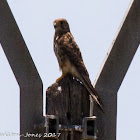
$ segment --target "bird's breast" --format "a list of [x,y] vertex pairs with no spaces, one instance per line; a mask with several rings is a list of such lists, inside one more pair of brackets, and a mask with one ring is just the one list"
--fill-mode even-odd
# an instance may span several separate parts
[[70,73],[71,75],[78,78],[79,77],[79,73],[78,73],[76,68],[75,67],[71,62],[70,59],[67,54],[66,54],[61,50],[61,46],[60,46],[56,43],[54,46],[54,51],[58,61],[60,68],[64,74]]
[[60,47],[56,42],[54,46],[54,51],[60,65],[64,60],[64,56],[62,51]]

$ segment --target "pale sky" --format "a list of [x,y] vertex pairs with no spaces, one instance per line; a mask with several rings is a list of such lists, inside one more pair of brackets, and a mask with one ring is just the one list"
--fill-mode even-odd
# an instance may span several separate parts
[[[45,96],[45,90],[62,74],[59,70],[58,63],[53,51],[53,34],[54,36],[53,21],[57,18],[66,18],[70,25],[71,31],[75,39],[81,50],[85,64],[90,75],[90,78],[93,83],[100,69],[106,54],[116,34],[131,0],[76,0],[78,1],[72,0],[71,1],[61,0],[7,0],[26,43],[35,64],[43,82],[44,88],[44,98]],[[140,90],[139,82],[140,76],[139,72],[140,70],[139,59],[140,61],[140,51],[139,48],[127,73],[118,93],[117,132],[117,140],[139,140],[140,138],[139,134],[140,126],[140,113],[137,111],[140,104],[139,100],[140,96],[138,91]],[[19,133],[19,87],[7,60],[0,45],[0,47],[0,107],[1,114],[0,117],[0,140],[19,140],[19,138],[14,136],[13,137],[7,136],[1,136],[1,133]]]

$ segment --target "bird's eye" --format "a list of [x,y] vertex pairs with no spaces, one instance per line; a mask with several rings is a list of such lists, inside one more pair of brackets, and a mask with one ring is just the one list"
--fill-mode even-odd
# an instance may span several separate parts
[[63,21],[60,21],[60,24],[63,25]]
[[54,23],[54,28],[56,28],[56,23]]

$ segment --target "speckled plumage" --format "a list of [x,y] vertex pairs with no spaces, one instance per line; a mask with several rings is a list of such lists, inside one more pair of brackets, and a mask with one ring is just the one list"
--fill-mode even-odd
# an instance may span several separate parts
[[73,37],[70,31],[68,23],[65,19],[58,19],[54,21],[55,30],[54,43],[54,51],[56,56],[58,60],[59,66],[62,71],[62,76],[57,80],[59,80],[64,77],[68,73],[77,78],[82,82],[92,96],[95,101],[100,108],[101,110],[102,108],[100,101],[99,103],[99,98],[94,88],[91,83],[90,78],[89,80],[89,75],[84,64],[80,50]]

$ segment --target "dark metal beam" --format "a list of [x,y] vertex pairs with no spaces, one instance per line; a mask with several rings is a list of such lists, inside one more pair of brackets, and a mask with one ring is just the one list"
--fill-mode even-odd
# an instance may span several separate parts
[[[2,46],[10,65],[18,83],[20,88],[20,133],[22,134],[26,134],[26,132],[33,133],[35,133],[34,126],[34,124],[39,124],[42,119],[43,115],[43,90],[42,82],[35,66],[29,52],[21,34],[9,7],[6,0],[1,0],[0,3],[0,42]],[[28,139],[21,136],[21,140],[26,139]],[[32,137],[33,138],[29,138],[31,140],[35,139]]]
[[140,0],[133,0],[129,8],[123,23],[122,24],[119,32],[108,53],[107,54],[105,62],[97,79],[95,82],[95,88],[100,95],[104,104],[105,115],[101,113],[103,112],[98,111],[98,109],[95,110],[95,114],[97,115],[98,121],[98,128],[99,132],[98,136],[98,140],[116,140],[116,125],[117,105],[117,93],[127,71],[131,63],[137,49],[140,43]]

